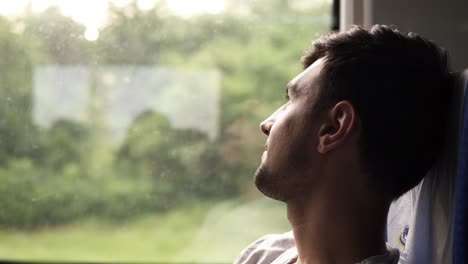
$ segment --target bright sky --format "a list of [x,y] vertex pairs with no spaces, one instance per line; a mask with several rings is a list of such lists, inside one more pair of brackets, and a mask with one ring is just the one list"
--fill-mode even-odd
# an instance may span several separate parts
[[[117,6],[122,7],[132,1],[130,0],[42,0],[5,0],[0,2],[0,15],[16,15],[22,12],[30,1],[34,12],[40,12],[52,5],[57,6],[63,14],[70,17],[76,21],[85,25],[86,29],[84,35],[87,40],[92,41],[96,40],[99,36],[99,28],[105,23],[107,6],[108,2],[112,2]],[[199,13],[207,12],[208,13],[218,13],[224,10],[225,0],[167,0],[168,6],[175,14],[182,16],[190,16]],[[138,0],[138,7],[144,10],[151,9],[159,0]]]

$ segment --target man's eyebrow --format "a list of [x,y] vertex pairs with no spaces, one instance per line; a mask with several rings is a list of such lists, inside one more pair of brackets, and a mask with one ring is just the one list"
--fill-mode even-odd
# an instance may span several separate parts
[[296,84],[291,82],[289,82],[286,87],[285,90],[285,98],[289,100],[290,98],[290,94],[294,94],[296,91],[295,92],[296,86]]

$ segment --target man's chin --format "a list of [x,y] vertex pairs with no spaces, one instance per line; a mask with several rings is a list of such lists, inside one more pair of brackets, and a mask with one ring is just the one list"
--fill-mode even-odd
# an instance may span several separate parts
[[262,163],[259,167],[255,173],[254,177],[254,181],[257,189],[264,194],[264,195],[276,200],[285,201],[286,199],[282,196],[278,187],[280,183],[276,181],[279,179],[275,179],[274,175],[270,173],[264,164]]

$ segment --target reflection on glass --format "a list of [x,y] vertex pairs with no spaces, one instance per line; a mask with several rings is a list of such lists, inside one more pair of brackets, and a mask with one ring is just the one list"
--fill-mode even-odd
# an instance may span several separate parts
[[[136,66],[102,66],[96,69],[91,69],[84,66],[68,66],[39,66],[34,71],[34,77],[33,120],[36,125],[43,128],[50,128],[57,120],[69,120],[83,123],[89,120],[91,112],[98,111],[107,121],[107,125],[110,132],[109,138],[119,143],[123,140],[131,123],[141,114],[148,111],[154,111],[163,114],[169,121],[173,128],[197,130],[205,134],[213,141],[216,137],[218,130],[220,83],[220,73],[216,70],[183,70],[160,67]],[[93,104],[99,108],[92,110]]]

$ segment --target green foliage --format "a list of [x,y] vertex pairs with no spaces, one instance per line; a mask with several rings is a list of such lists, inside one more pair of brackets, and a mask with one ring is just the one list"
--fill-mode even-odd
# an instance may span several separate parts
[[[260,121],[282,103],[284,85],[301,70],[299,58],[311,39],[328,30],[323,19],[328,17],[328,7],[320,6],[306,10],[293,9],[287,0],[270,1],[231,1],[227,12],[217,15],[202,15],[189,18],[183,18],[168,14],[162,1],[149,11],[138,10],[135,0],[125,8],[109,7],[109,24],[101,30],[100,38],[95,42],[88,42],[82,37],[84,28],[52,7],[40,14],[30,14],[15,20],[0,19],[0,181],[0,225],[8,227],[37,227],[62,224],[91,216],[112,220],[121,220],[152,212],[162,212],[182,206],[192,199],[221,199],[244,195],[261,153],[263,139],[257,128]],[[91,69],[97,69],[101,65],[157,65],[179,69],[216,69],[222,74],[218,135],[211,138],[198,130],[175,128],[164,114],[153,111],[142,112],[130,125],[122,142],[116,143],[110,139],[109,122],[103,111],[105,107],[95,90],[91,91],[90,115],[87,121],[57,120],[47,129],[33,122],[34,68],[38,65],[69,65],[89,65]],[[91,79],[95,88],[97,72],[91,71]],[[22,34],[14,33],[19,24],[24,27]],[[183,108],[183,94],[180,94],[180,103]],[[170,93],[182,93],[175,88]],[[248,15],[243,14],[247,5]]]

